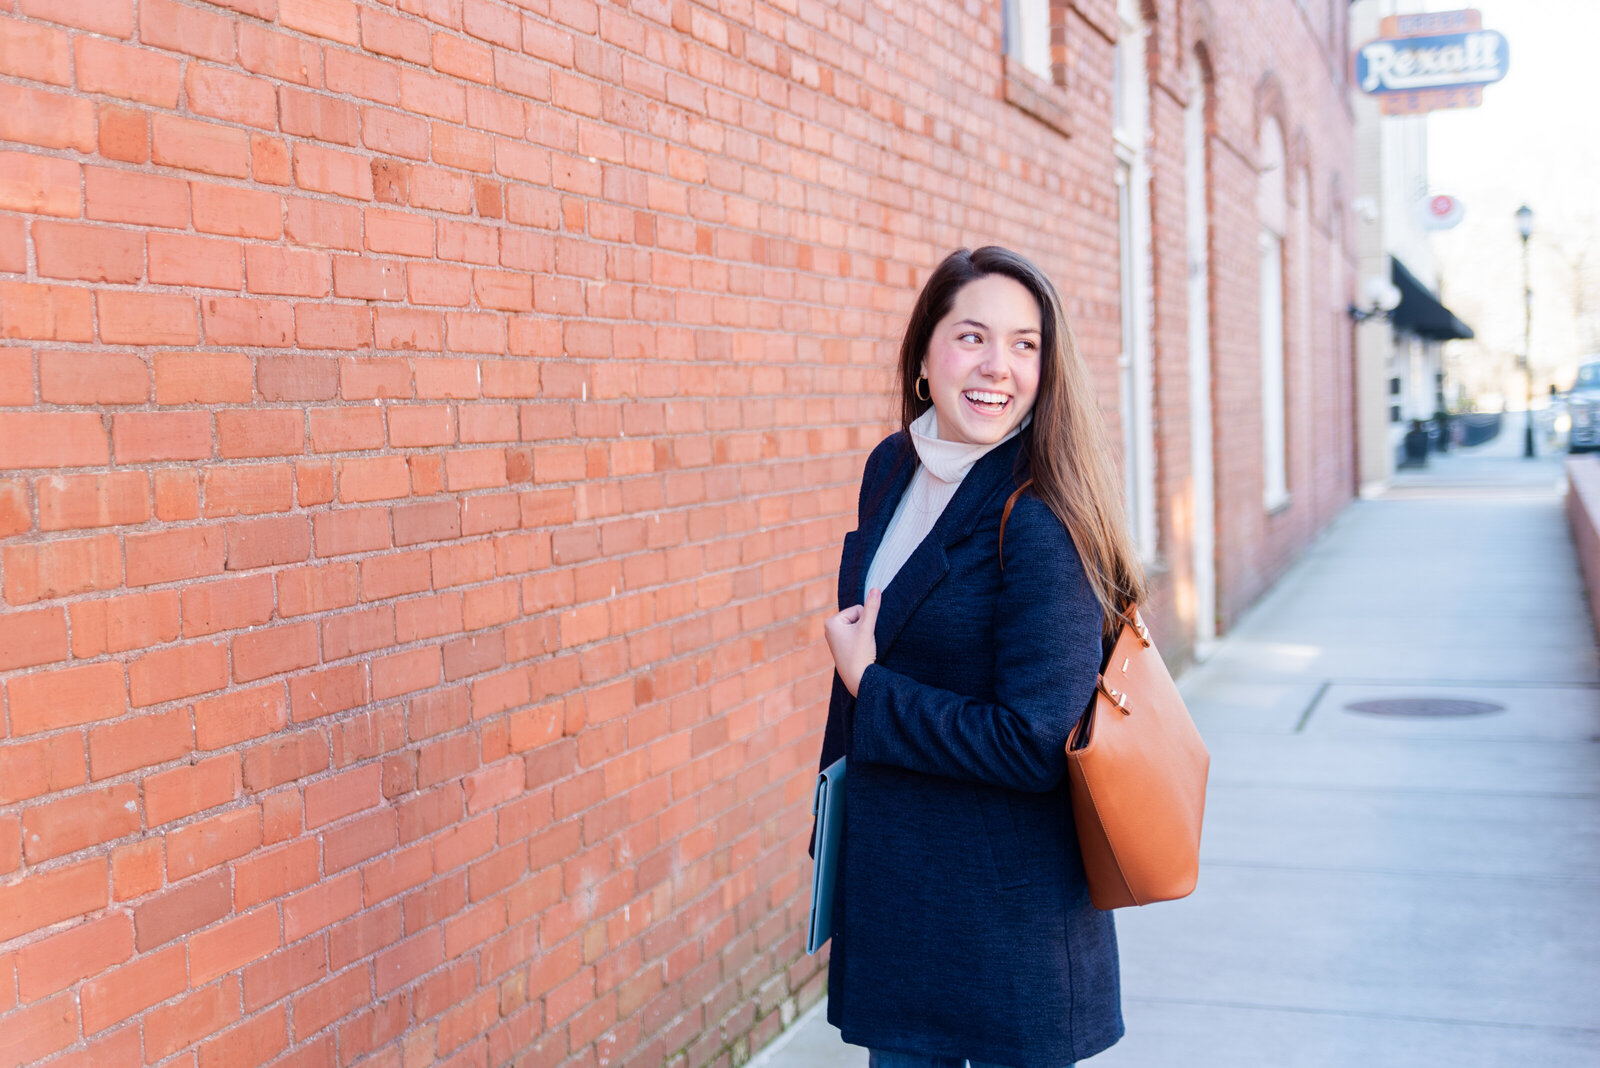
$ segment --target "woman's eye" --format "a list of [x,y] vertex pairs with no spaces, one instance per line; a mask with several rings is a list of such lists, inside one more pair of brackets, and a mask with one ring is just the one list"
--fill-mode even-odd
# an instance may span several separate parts
[[1017,342],[1017,346],[1024,351],[1030,352],[1035,351],[1037,347],[1035,343],[1030,340],[1022,339]]
[[981,343],[981,335],[970,331],[959,335],[958,340],[968,343]]

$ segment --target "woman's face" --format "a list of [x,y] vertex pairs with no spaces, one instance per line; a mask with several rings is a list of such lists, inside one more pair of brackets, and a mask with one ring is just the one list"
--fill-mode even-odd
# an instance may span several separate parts
[[1037,302],[1024,286],[1006,275],[991,274],[968,283],[957,292],[948,314],[935,326],[921,370],[928,380],[927,389],[937,413],[939,438],[977,444],[994,444],[1012,430],[1031,410],[1036,400],[1041,371],[1041,314]]

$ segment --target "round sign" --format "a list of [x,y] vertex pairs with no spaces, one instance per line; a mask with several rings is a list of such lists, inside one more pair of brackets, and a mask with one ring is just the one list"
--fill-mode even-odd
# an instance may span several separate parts
[[1460,222],[1464,209],[1462,203],[1456,198],[1443,194],[1427,197],[1424,202],[1424,224],[1428,229],[1443,230],[1452,228]]

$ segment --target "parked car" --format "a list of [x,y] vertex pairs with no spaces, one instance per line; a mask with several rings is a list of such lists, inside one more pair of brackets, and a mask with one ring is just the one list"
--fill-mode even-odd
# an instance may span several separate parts
[[1576,453],[1600,447],[1600,359],[1581,364],[1577,376],[1567,398],[1567,404],[1570,423],[1568,442],[1569,452]]

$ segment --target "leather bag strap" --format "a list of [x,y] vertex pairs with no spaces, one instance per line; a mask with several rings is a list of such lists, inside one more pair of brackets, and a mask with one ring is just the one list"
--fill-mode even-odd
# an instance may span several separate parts
[[1003,509],[998,538],[997,547],[1001,569],[1004,570],[1003,543],[1005,528],[1013,507],[1018,499],[1031,485],[1033,481],[1030,477],[1022,483],[1008,498]]

